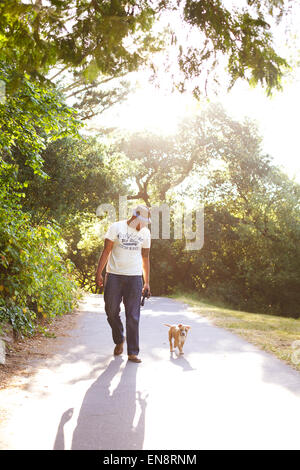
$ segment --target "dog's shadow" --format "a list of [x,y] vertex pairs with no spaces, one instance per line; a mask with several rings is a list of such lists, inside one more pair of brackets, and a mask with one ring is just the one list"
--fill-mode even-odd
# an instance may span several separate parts
[[183,371],[190,371],[197,370],[193,368],[189,362],[184,356],[185,355],[181,355],[175,352],[170,352],[170,361],[174,364],[178,366],[182,367]]

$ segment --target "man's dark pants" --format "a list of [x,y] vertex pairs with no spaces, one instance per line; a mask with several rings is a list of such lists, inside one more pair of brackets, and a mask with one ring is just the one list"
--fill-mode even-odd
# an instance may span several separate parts
[[125,307],[126,323],[126,331],[127,351],[128,355],[138,355],[139,351],[139,330],[140,306],[143,284],[142,275],[123,275],[107,273],[105,278],[104,295],[105,309],[108,322],[112,329],[113,342],[118,345],[124,341],[124,328],[120,316],[120,306],[122,299]]

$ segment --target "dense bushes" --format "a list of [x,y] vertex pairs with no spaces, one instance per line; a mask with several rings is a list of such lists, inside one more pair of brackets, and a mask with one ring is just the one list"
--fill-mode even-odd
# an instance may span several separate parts
[[[205,239],[203,248],[198,251],[184,251],[184,240],[153,240],[151,252],[151,287],[154,295],[164,295],[176,291],[197,292],[202,298],[220,302],[232,307],[252,312],[262,312],[287,316],[300,317],[300,268],[299,219],[297,219],[296,192],[293,199],[293,183],[291,183],[289,196],[280,202],[279,208],[284,202],[287,208],[289,198],[290,210],[281,214],[274,207],[270,218],[260,209],[256,211],[255,221],[267,223],[267,231],[263,235],[259,225],[256,227],[240,213],[240,217],[233,217],[228,210],[230,204],[218,205],[207,205],[205,212]],[[286,225],[283,231],[285,217]]]
[[38,317],[50,318],[72,310],[75,298],[75,288],[71,275],[73,268],[71,262],[63,260],[62,241],[59,231],[53,225],[43,226],[32,226],[29,215],[23,213],[19,208],[6,206],[0,207],[0,315],[0,321],[6,320],[11,323],[14,329],[26,333],[33,333]]

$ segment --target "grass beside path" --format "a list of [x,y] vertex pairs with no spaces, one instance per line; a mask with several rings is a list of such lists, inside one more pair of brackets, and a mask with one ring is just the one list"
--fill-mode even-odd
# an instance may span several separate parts
[[[264,350],[273,354],[286,362],[296,369],[300,371],[300,342],[296,351],[292,346],[294,341],[300,341],[300,319],[295,319],[263,314],[248,313],[229,309],[220,305],[201,300],[194,294],[185,294],[180,293],[171,295],[173,299],[184,302],[190,305],[193,311],[210,319],[215,325],[226,329],[242,337]],[[292,360],[296,355],[297,349],[299,362],[296,366]]]

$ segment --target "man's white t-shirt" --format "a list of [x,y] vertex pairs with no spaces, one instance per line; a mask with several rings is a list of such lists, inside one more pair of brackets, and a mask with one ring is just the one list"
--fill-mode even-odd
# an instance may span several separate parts
[[151,242],[151,237],[150,230],[146,227],[144,227],[139,231],[131,227],[127,224],[127,220],[122,220],[113,223],[109,228],[105,236],[105,237],[114,242],[114,244],[109,256],[106,271],[107,272],[115,274],[128,275],[142,275],[142,263],[141,248],[150,248]]

